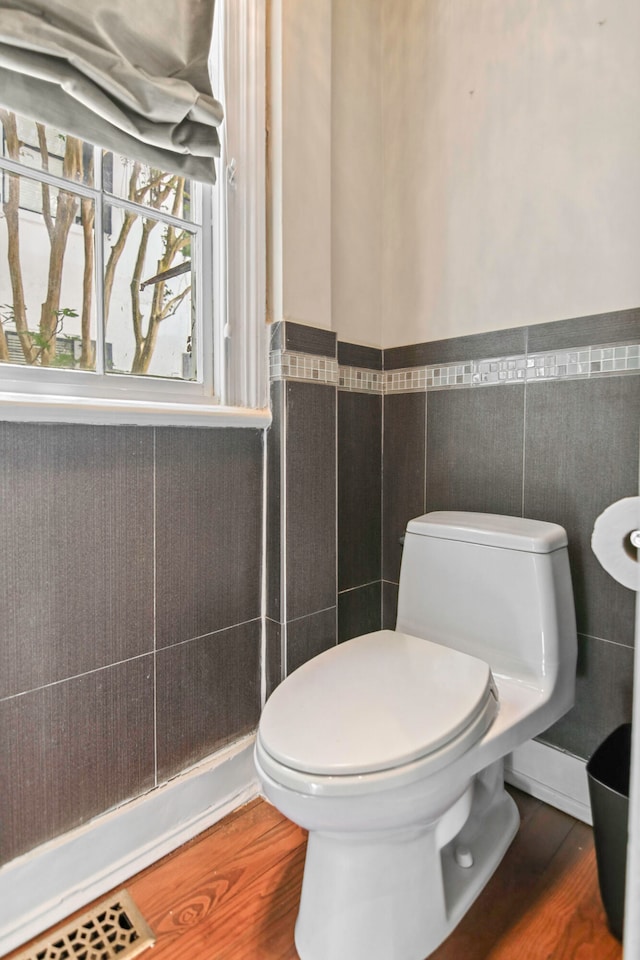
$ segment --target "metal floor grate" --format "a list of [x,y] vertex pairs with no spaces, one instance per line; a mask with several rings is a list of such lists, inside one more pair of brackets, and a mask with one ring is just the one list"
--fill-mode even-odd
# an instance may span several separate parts
[[83,915],[16,956],[13,960],[115,960],[130,960],[155,943],[155,936],[125,889],[114,894],[107,900],[99,904]]

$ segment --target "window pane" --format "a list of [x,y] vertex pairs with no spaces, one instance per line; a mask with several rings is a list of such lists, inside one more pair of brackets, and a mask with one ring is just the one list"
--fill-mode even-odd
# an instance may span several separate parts
[[[49,126],[41,124],[8,111],[3,111],[2,138],[2,155],[33,169],[44,171],[91,186],[94,182],[94,147],[77,138],[60,132]],[[25,208],[41,211],[41,193],[38,187],[30,196],[26,183],[22,201]]]
[[105,241],[105,296],[106,342],[105,353],[108,371],[193,380],[197,379],[193,335],[195,328],[195,299],[191,279],[191,257],[195,250],[196,237],[188,231],[179,229],[150,217],[144,217],[105,203],[105,221],[110,219],[112,233]]
[[103,155],[103,184],[104,190],[118,197],[129,200],[188,221],[196,222],[191,201],[191,181],[179,175],[159,170],[142,163],[105,151]]
[[[2,172],[2,191],[3,213],[0,229],[0,360],[11,363],[84,369],[95,369],[94,204],[68,191],[58,191],[55,196],[47,196],[45,188],[31,179]],[[42,205],[39,212],[25,207],[25,198],[39,196]]]

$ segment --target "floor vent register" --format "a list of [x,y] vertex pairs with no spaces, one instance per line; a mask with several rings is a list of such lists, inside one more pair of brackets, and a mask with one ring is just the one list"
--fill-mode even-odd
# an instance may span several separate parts
[[12,960],[115,960],[130,960],[155,943],[155,937],[128,893],[123,890],[114,894],[107,900],[95,906],[86,913],[15,956]]

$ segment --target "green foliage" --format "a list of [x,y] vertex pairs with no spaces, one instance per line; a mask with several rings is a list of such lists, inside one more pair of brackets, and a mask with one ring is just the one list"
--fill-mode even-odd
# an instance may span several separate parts
[[[44,351],[48,349],[52,341],[58,336],[64,333],[64,320],[79,317],[78,312],[72,308],[64,307],[53,312],[56,318],[55,326],[50,334],[46,335],[37,330],[27,330],[29,339],[38,352],[31,362],[35,365],[39,361]],[[1,304],[0,309],[0,323],[15,323],[15,310],[13,304]],[[75,366],[74,357],[62,354],[54,356],[50,365],[61,367]],[[68,340],[79,340],[78,336],[67,336]]]

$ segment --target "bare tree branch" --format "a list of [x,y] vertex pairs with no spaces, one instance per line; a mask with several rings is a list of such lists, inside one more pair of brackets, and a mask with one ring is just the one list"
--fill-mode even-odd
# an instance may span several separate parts
[[142,282],[141,281],[140,287],[141,293],[148,286],[177,277],[191,271],[191,260],[185,260],[180,264],[153,276]]
[[145,337],[142,327],[144,319],[140,305],[140,280],[144,267],[150,234],[158,224],[158,220],[144,219],[142,227],[142,233],[130,286],[133,330],[136,346],[132,367],[132,373],[147,372],[139,368]]
[[159,317],[159,321],[165,320],[169,317],[174,315],[180,305],[185,298],[191,291],[191,283],[178,294],[165,303]]

